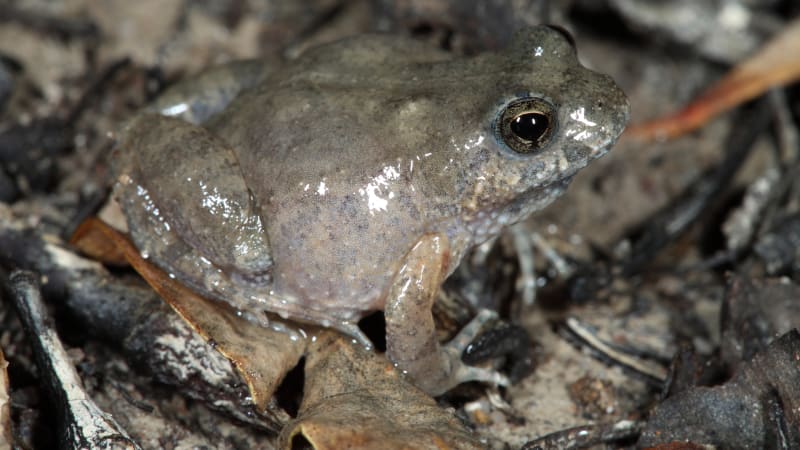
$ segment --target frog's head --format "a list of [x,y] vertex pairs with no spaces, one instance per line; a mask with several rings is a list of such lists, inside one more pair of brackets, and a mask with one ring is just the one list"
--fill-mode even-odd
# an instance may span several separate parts
[[591,161],[605,154],[615,142],[627,123],[629,108],[626,97],[610,77],[588,70],[578,62],[575,49],[567,33],[551,27],[538,27],[521,30],[504,53],[475,58],[473,64],[485,71],[492,66],[494,82],[462,87],[480,93],[481,100],[473,100],[474,113],[464,116],[480,124],[471,131],[465,127],[462,142],[454,142],[462,151],[461,180],[458,189],[461,195],[462,216],[478,240],[495,234],[501,226],[521,220],[532,212],[543,208],[563,192],[573,175]]

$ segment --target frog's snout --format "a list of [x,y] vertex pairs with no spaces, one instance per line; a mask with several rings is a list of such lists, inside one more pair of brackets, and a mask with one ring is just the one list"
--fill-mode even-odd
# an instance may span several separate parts
[[[595,132],[587,135],[593,134],[594,139],[589,139],[585,142],[591,149],[590,160],[605,155],[615,143],[626,127],[630,116],[630,105],[626,95],[610,76],[603,74],[596,74],[600,79],[597,99],[593,104],[591,112],[593,116],[602,118],[602,122],[594,124]],[[591,129],[587,127],[587,134]]]
[[606,99],[606,103],[611,110],[608,113],[611,118],[607,140],[601,146],[607,147],[606,152],[610,149],[625,129],[630,119],[630,103],[626,95],[610,76],[604,74],[612,88],[608,99]]

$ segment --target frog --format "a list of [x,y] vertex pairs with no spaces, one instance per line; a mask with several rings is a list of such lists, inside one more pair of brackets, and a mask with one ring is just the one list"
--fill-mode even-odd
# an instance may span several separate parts
[[460,360],[463,348],[497,315],[484,309],[449,342],[439,343],[431,310],[439,288],[471,248],[499,235],[504,228],[527,218],[560,196],[578,171],[610,150],[628,122],[629,108],[626,96],[610,77],[583,67],[570,36],[559,27],[539,26],[520,29],[506,48],[462,57],[409,37],[378,33],[357,35],[311,49],[277,67],[255,60],[222,69],[160,100],[125,124],[112,155],[115,199],[122,209],[130,236],[142,256],[202,296],[232,307],[243,317],[269,327],[279,323],[334,328],[370,349],[371,343],[357,325],[362,318],[382,312],[385,320],[386,356],[418,388],[437,396],[468,380],[507,385],[507,378],[491,368],[468,366]]

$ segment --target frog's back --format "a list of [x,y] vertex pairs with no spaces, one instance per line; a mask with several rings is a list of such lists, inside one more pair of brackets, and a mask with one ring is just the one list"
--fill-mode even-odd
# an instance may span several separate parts
[[[425,231],[431,218],[429,204],[415,174],[412,160],[422,165],[391,137],[367,128],[347,125],[363,121],[370,115],[368,101],[361,102],[356,110],[347,108],[345,100],[294,90],[283,90],[243,99],[237,107],[235,117],[217,123],[214,130],[235,148],[246,181],[258,202],[269,239],[273,263],[274,283],[271,290],[275,298],[325,312],[341,320],[357,319],[368,311],[383,309],[384,294],[401,261],[414,243]],[[253,114],[249,111],[271,103],[275,106],[261,114]],[[333,120],[328,114],[338,114]]]
[[[359,318],[369,311],[382,309],[391,284],[415,244],[432,234],[447,237],[449,252],[441,260],[445,277],[472,243],[496,235],[503,226],[523,218],[552,201],[564,188],[576,171],[608,150],[627,120],[627,102],[610,80],[579,66],[572,46],[557,32],[543,28],[523,31],[506,52],[456,59],[414,41],[382,36],[362,36],[310,51],[238,97],[203,128],[231,152],[247,198],[263,230],[269,258],[256,260],[255,268],[268,267],[268,277],[256,277],[255,283],[228,276],[237,273],[238,262],[227,272],[209,278],[222,284],[208,288],[209,271],[181,274],[191,284],[203,284],[213,296],[249,312],[271,312],[314,323],[339,325]],[[213,233],[219,241],[194,242],[190,226],[176,243],[189,249],[178,261],[192,261],[198,248],[236,244],[222,228]],[[533,118],[545,125],[509,123]],[[181,214],[177,206],[170,214]]]
[[234,148],[246,182],[257,200],[270,242],[274,282],[270,290],[276,299],[320,310],[342,319],[358,318],[366,312],[383,308],[384,295],[404,256],[422,235],[453,215],[451,210],[443,210],[441,205],[452,205],[451,192],[432,197],[422,169],[430,165],[440,167],[446,163],[437,148],[431,148],[425,123],[419,123],[418,115],[402,111],[416,95],[423,99],[433,90],[439,95],[440,85],[434,88],[411,78],[423,74],[424,68],[451,58],[448,54],[412,40],[380,35],[368,35],[349,39],[303,55],[300,60],[279,71],[257,89],[238,99],[208,127]]

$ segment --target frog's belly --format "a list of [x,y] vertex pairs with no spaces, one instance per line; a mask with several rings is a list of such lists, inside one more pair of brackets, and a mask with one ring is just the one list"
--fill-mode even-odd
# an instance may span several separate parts
[[[421,234],[419,224],[410,218],[409,206],[389,204],[387,213],[371,215],[360,196],[328,194],[323,202],[302,196],[293,198],[293,205],[286,201],[293,196],[286,194],[281,196],[282,201],[273,211],[264,212],[272,214],[267,224],[272,260],[273,297],[293,306],[288,314],[291,318],[319,323],[323,321],[356,321],[370,312],[383,309],[386,295],[401,264]],[[309,319],[309,311],[313,312],[315,319]]]
[[324,270],[290,270],[282,265],[277,264],[271,293],[274,301],[278,301],[280,307],[290,305],[288,313],[290,318],[329,325],[321,321],[357,321],[370,312],[383,310],[386,294],[397,270],[396,264],[389,264],[382,270],[376,270],[372,265],[362,266],[335,265]]
[[343,258],[330,264],[322,264],[323,260],[332,261],[318,256],[313,262],[292,256],[284,256],[275,262],[269,282],[257,283],[203,263],[201,258],[195,258],[192,272],[201,276],[185,277],[184,272],[173,266],[164,269],[176,274],[202,295],[227,303],[253,321],[265,323],[269,313],[285,319],[346,330],[348,322],[354,324],[366,315],[374,311],[383,310],[387,293],[403,256],[383,252],[380,257],[353,265],[351,258]]
[[373,311],[383,310],[386,294],[393,275],[388,269],[383,277],[371,277],[364,281],[353,280],[349,283],[341,282],[342,278],[331,276],[324,278],[313,274],[293,272],[286,272],[283,276],[279,274],[274,277],[271,283],[256,285],[237,278],[223,275],[218,271],[214,274],[207,273],[203,283],[186,283],[200,294],[228,304],[250,320],[266,325],[270,322],[269,315],[277,316],[283,319],[345,330],[351,328],[363,317]]

